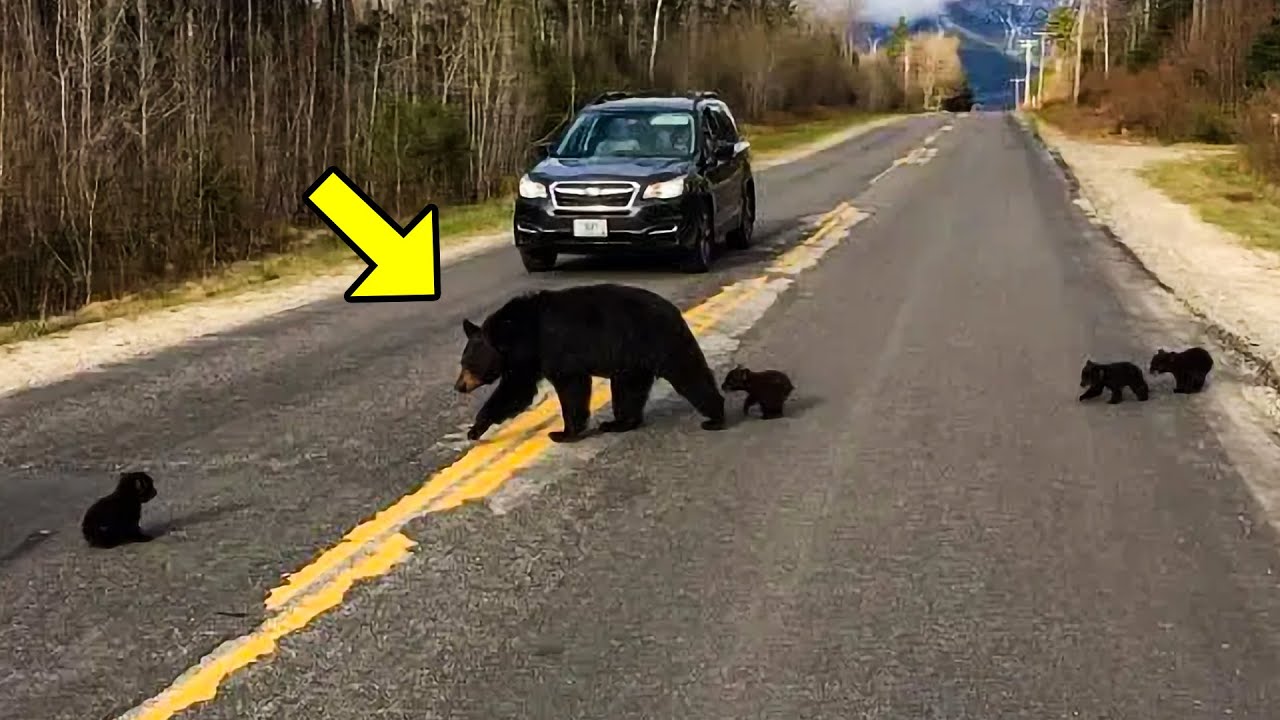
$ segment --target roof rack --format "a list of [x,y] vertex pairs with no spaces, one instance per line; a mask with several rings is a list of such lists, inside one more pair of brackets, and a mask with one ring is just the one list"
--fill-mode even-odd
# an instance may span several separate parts
[[696,101],[707,99],[720,99],[718,93],[713,91],[690,91],[683,93],[677,93],[654,90],[627,91],[620,90],[603,92],[586,103],[588,106],[625,99],[646,97],[661,98],[683,97]]
[[632,92],[628,91],[608,91],[598,95],[586,104],[592,105],[619,100],[626,99],[634,96]]

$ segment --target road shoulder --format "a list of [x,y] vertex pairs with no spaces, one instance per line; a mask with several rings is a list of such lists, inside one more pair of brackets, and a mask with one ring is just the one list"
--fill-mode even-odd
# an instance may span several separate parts
[[1205,324],[1218,342],[1230,349],[1267,390],[1250,399],[1269,415],[1280,422],[1280,403],[1275,392],[1280,390],[1280,254],[1249,247],[1243,238],[1199,218],[1193,208],[1173,200],[1142,177],[1142,171],[1154,163],[1195,157],[1203,151],[1146,145],[1091,142],[1070,137],[1041,121],[1033,131],[1064,171],[1077,194],[1076,203],[1139,263],[1153,278]]

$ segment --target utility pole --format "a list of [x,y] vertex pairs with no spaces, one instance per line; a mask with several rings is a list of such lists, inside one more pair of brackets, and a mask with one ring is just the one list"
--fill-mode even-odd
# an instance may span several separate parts
[[1029,107],[1031,104],[1031,81],[1032,59],[1032,48],[1036,42],[1032,40],[1021,40],[1025,55],[1025,73],[1023,91],[1024,89],[1024,96],[1023,105]]
[[1042,31],[1038,31],[1034,34],[1039,38],[1039,56],[1038,79],[1035,104],[1037,108],[1042,108],[1044,88],[1045,57],[1046,41],[1049,33]]
[[1019,102],[1018,101],[1020,94],[1019,84],[1025,81],[1021,78],[1013,78],[1009,81],[1014,85],[1014,97],[1013,101],[1014,109],[1017,110],[1019,106]]

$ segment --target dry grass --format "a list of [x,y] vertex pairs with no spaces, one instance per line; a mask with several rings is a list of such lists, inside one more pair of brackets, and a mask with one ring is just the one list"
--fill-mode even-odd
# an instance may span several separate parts
[[[353,281],[361,264],[352,252],[325,228],[293,231],[295,239],[289,252],[269,255],[261,259],[228,265],[199,279],[159,286],[113,300],[93,303],[72,314],[0,325],[0,345],[63,331],[88,323],[139,315],[147,312],[211,298],[229,296],[271,283],[294,281],[332,274],[351,273]],[[792,150],[853,126],[885,115],[837,109],[820,108],[801,116],[776,114],[768,118],[772,125],[743,125],[743,133],[752,143],[753,152],[765,157]],[[503,232],[510,221],[511,197],[480,204],[440,208],[441,244],[446,247],[479,237]]]
[[[198,279],[154,287],[145,292],[128,295],[114,300],[91,303],[75,313],[42,319],[34,319],[0,326],[0,345],[63,331],[79,325],[123,317],[135,316],[146,312],[216,297],[228,296],[274,282],[284,282],[340,273],[351,273],[353,282],[362,264],[351,251],[325,228],[293,231],[294,240],[288,253],[272,254],[257,260],[234,263]],[[474,205],[441,208],[440,213],[440,229],[442,248],[502,230],[509,220],[511,209],[510,198]]]
[[1280,252],[1280,188],[1265,182],[1246,170],[1241,156],[1235,153],[1157,163],[1142,170],[1140,175],[1175,201],[1192,207],[1202,219],[1238,235],[1255,247]]

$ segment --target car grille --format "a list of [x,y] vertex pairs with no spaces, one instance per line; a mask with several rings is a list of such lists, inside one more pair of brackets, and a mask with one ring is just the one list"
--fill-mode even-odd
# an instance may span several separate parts
[[571,211],[587,211],[622,212],[628,210],[639,190],[638,183],[616,181],[588,182],[569,181],[556,183],[550,188],[556,210]]

